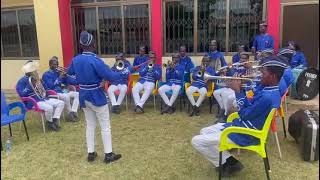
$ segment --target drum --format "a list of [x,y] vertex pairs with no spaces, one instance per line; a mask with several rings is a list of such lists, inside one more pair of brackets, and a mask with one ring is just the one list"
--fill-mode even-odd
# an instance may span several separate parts
[[294,69],[292,70],[294,77],[297,77],[295,81],[293,83],[291,91],[291,96],[301,100],[310,100],[317,96],[319,92],[319,72],[317,69],[313,68],[310,68],[306,69]]

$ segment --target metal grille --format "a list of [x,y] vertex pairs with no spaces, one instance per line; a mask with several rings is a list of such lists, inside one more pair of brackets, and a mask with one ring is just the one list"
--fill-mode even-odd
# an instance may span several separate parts
[[124,17],[125,31],[126,53],[129,54],[135,54],[139,51],[139,46],[144,45],[148,45],[149,43],[149,14],[148,5],[142,4],[144,5],[136,5],[124,6]]
[[230,35],[229,42],[229,51],[236,52],[239,44],[245,44],[251,47],[253,42],[256,35],[259,31],[259,23],[262,19],[262,15],[263,7],[262,9],[263,1],[261,0],[254,0],[256,1],[248,0],[230,0],[230,26],[229,37]]
[[114,7],[109,7],[99,8],[99,20],[100,42],[100,46],[101,54],[115,54],[118,52],[122,52],[123,50],[122,26],[121,12],[121,8],[120,6],[116,6]]
[[226,36],[226,0],[199,0],[198,11],[198,51],[201,52],[207,52],[209,49],[208,45],[209,45],[210,40],[214,39],[218,41],[220,46],[220,51],[225,52],[226,48],[225,42]]
[[37,57],[39,53],[38,50],[38,45],[36,33],[35,19],[34,14],[34,9],[22,9],[24,10],[19,10],[1,11],[1,57]]
[[165,2],[165,31],[166,36],[165,47],[166,47],[165,52],[168,53],[172,53],[178,50],[180,45],[186,45],[187,49],[187,52],[194,52],[194,14],[193,16],[194,10],[194,0],[184,0],[186,1]]
[[85,31],[87,31],[93,35],[96,40],[97,36],[97,29],[96,16],[96,12],[95,8],[75,8],[74,11],[74,15],[75,17],[74,22],[75,26],[74,28],[75,36],[75,40],[77,45],[76,47],[77,52],[81,52],[81,50],[79,44],[79,39],[81,31],[87,30]]

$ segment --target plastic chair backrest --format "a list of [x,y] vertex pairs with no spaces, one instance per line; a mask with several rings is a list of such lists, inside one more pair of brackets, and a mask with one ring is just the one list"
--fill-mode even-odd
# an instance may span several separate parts
[[270,111],[269,115],[268,115],[264,125],[261,131],[262,131],[262,136],[260,140],[261,142],[262,144],[262,142],[265,143],[267,138],[271,123],[274,118],[276,114],[276,110],[278,109],[274,108]]
[[1,91],[1,114],[7,114],[8,112],[7,104],[6,101],[5,96],[3,91]]

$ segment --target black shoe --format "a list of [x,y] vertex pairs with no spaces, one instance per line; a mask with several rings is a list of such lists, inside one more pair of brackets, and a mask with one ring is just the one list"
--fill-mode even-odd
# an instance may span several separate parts
[[54,131],[58,131],[59,130],[55,124],[54,122],[48,122],[48,129]]
[[95,152],[91,153],[88,153],[88,157],[87,158],[88,162],[90,162],[94,161],[97,156],[97,153]]
[[76,122],[79,120],[76,112],[71,112],[72,117],[73,115],[73,120]]
[[111,108],[111,112],[114,113],[116,112],[115,108],[117,107],[113,105]]
[[60,129],[59,122],[58,124],[59,120],[60,119],[54,118],[53,117],[53,122],[57,129]]
[[177,109],[173,108],[175,107],[169,106],[168,112],[166,113],[171,114],[175,113],[175,110]]
[[223,115],[225,116],[218,118],[216,122],[215,123],[215,124],[220,123],[226,123],[227,119],[227,116]]
[[196,111],[196,106],[193,106],[192,109],[192,111],[189,115],[189,117],[191,117],[195,115]]
[[138,114],[143,114],[144,112],[143,108],[137,105],[136,107],[136,111],[134,111]]
[[74,116],[72,112],[71,111],[68,115],[68,116],[66,121],[69,122],[75,122],[76,121]]
[[116,154],[112,152],[110,153],[105,154],[104,162],[106,163],[110,163],[116,161],[121,158],[121,154]]
[[116,105],[115,108],[116,106],[115,112],[116,114],[120,114],[121,111],[120,106],[121,105]]
[[[225,177],[229,177],[234,174],[242,170],[244,167],[241,162],[235,159],[231,156],[231,157],[227,159],[227,161],[227,162],[222,165],[222,176]],[[233,160],[233,162],[228,161],[230,158],[234,159]]]
[[195,106],[195,114],[196,116],[200,116],[200,107]]
[[220,118],[224,116],[225,109],[224,111],[224,109],[220,109],[218,115],[217,113],[216,118]]
[[170,108],[171,107],[165,104],[164,106],[166,106],[162,109],[161,114],[163,114],[168,113]]

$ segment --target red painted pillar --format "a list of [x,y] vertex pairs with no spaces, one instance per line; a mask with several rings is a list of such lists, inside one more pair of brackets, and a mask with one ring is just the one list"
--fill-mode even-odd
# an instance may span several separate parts
[[74,55],[73,38],[72,30],[71,11],[71,1],[69,0],[58,0],[59,14],[60,25],[61,37],[62,49],[63,53],[63,57],[64,67],[70,66],[69,65]]
[[274,48],[277,53],[279,47],[280,31],[280,0],[268,0],[268,33],[274,37]]
[[152,50],[156,53],[157,59],[157,64],[161,64],[162,62],[162,21],[162,0],[152,0],[151,16],[152,26]]

